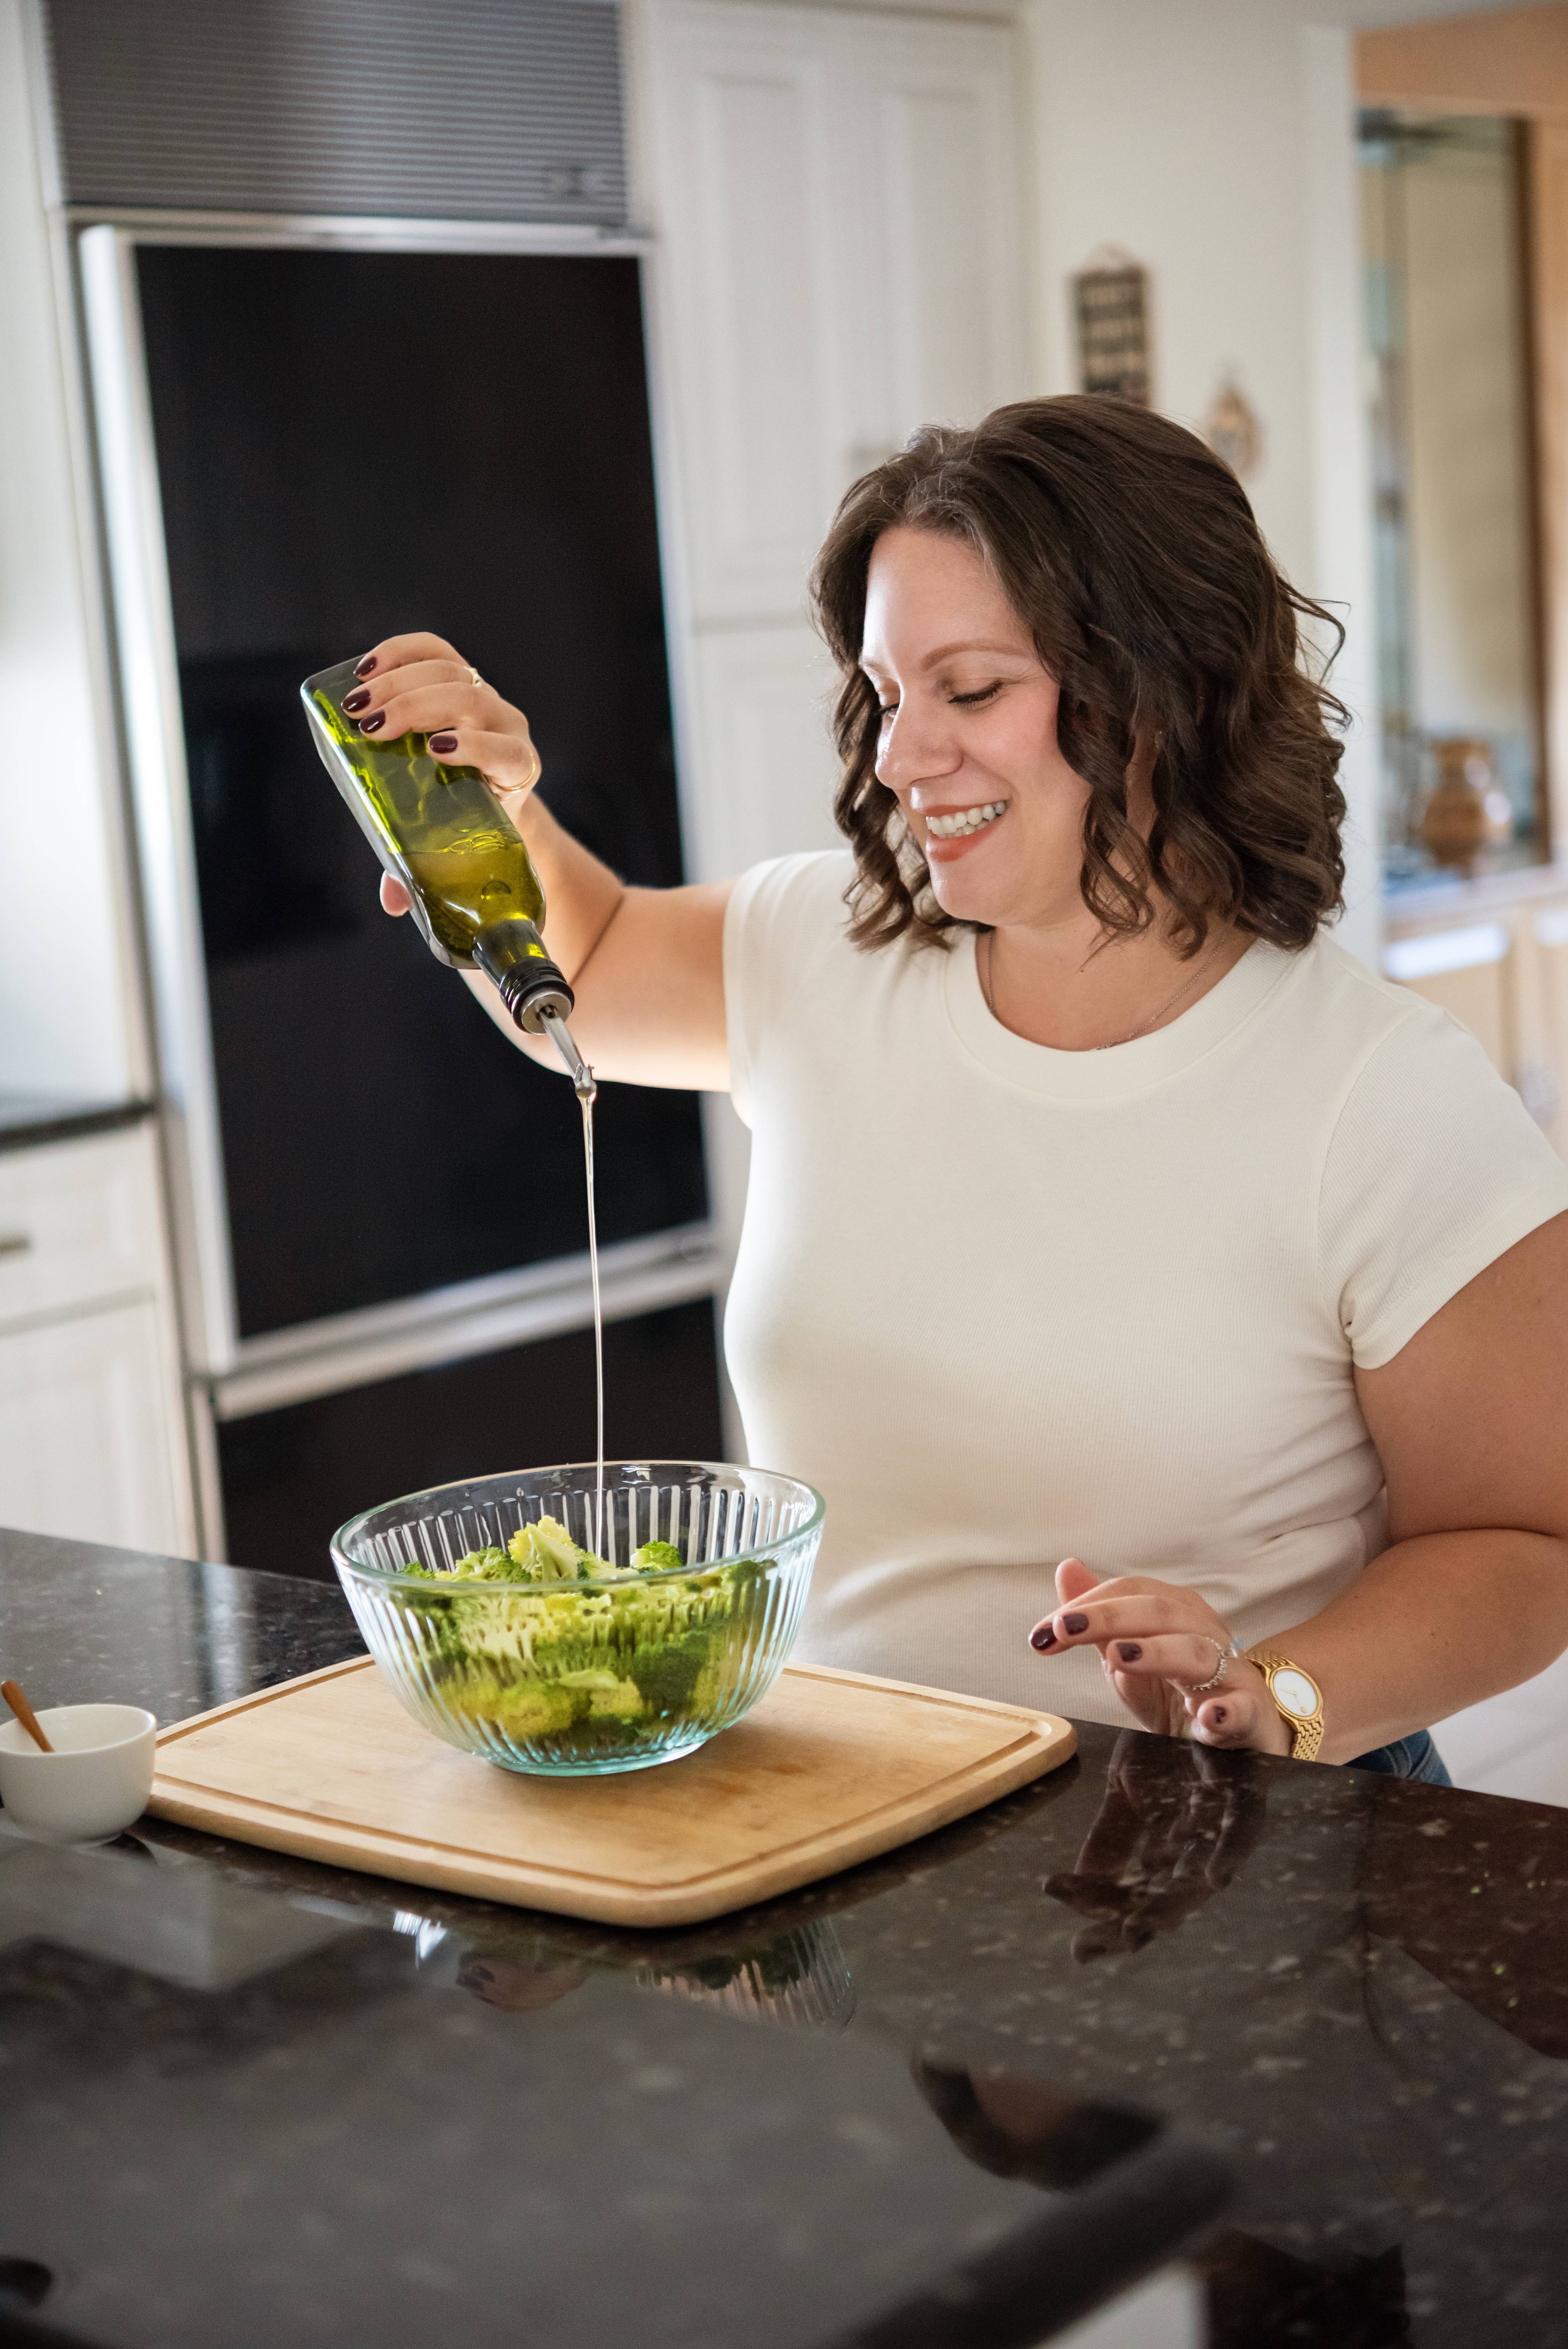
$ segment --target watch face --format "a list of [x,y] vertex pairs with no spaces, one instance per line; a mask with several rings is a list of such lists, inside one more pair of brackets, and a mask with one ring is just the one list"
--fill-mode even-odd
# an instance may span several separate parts
[[1275,1671],[1273,1676],[1273,1692],[1279,1704],[1289,1713],[1305,1719],[1315,1713],[1319,1700],[1315,1685],[1304,1672],[1289,1667]]

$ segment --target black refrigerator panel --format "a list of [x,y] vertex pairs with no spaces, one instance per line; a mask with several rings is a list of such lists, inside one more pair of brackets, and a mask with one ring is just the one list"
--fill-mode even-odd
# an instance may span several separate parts
[[[334,1580],[328,1544],[336,1527],[364,1509],[409,1491],[474,1476],[593,1457],[596,1433],[593,1331],[583,1330],[477,1358],[442,1365],[219,1424],[218,1437],[230,1563]],[[604,1334],[607,1456],[717,1460],[723,1456],[714,1307],[707,1299],[607,1325]]]
[[[542,795],[576,835],[634,883],[677,883],[681,862],[637,264],[632,258],[143,245],[136,256],[173,605],[238,1311],[242,1339],[580,1250],[586,1245],[580,1120],[567,1082],[523,1060],[413,929],[379,913],[375,861],[317,761],[296,700],[300,679],[396,632],[432,629],[528,713],[545,769]],[[601,1094],[597,1186],[601,1237],[608,1243],[700,1219],[707,1210],[697,1103],[691,1096],[611,1086]]]

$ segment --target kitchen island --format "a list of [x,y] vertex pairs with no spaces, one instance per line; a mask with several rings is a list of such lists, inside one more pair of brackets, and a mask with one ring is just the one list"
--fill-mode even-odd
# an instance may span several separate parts
[[[1264,1757],[1220,1754],[1086,1724],[1077,1761],[986,1811],[893,1855],[755,1909],[679,1933],[618,1931],[332,1870],[147,1820],[111,1847],[64,1853],[0,1831],[0,2337],[165,2349],[201,2343],[681,2343],[997,2342],[1040,2282],[1017,2266],[1041,2212],[1079,2211],[1085,2270],[1105,2265],[1108,2192],[1162,2145],[1189,2147],[1188,2179],[1126,2247],[1128,2273],[1157,2257],[1161,2225],[1188,2236],[1220,2349],[1568,2342],[1568,1812]],[[309,1582],[0,1532],[0,1661],[40,1704],[119,1698],[173,1720],[361,1651],[337,1592]]]

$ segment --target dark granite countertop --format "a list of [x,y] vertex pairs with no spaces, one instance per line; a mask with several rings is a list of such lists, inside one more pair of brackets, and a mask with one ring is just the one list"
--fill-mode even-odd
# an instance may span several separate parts
[[[184,2344],[618,2343],[791,2349],[830,2341],[1020,2343],[973,2282],[1046,2222],[1081,2214],[1058,2274],[1104,2253],[1108,2218],[1093,2198],[1161,2142],[1207,2148],[1234,2177],[1233,2199],[1197,2247],[1217,2349],[1568,2343],[1568,1812],[1085,1727],[1077,1762],[975,1817],[863,1868],[738,1916],[674,1934],[619,1932],[319,1868],[148,1821],[112,1848],[58,1853],[0,1829],[0,2309],[52,2274],[36,2321],[101,2349],[182,2349]],[[172,1718],[359,1651],[346,1607],[321,1585],[0,1533],[0,1657],[39,1702],[128,1698]],[[913,2315],[887,2313],[947,2277]]]
[[156,1104],[145,1099],[106,1101],[0,1091],[0,1153],[36,1146],[137,1124],[152,1114]]

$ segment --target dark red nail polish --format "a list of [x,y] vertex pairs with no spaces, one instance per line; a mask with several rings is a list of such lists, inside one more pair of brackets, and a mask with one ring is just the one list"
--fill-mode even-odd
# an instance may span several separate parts
[[1139,1660],[1142,1654],[1141,1643],[1133,1641],[1118,1642],[1118,1655],[1122,1661],[1130,1663]]
[[1037,1651],[1044,1651],[1056,1644],[1057,1634],[1047,1623],[1036,1628],[1030,1634],[1030,1644]]
[[1079,1634],[1088,1629],[1089,1619],[1087,1615],[1080,1612],[1068,1613],[1062,1618],[1064,1628],[1069,1634]]
[[370,698],[368,688],[359,688],[345,697],[342,706],[346,714],[354,715],[367,707]]
[[1222,1725],[1227,1718],[1227,1708],[1222,1705],[1218,1705],[1213,1708],[1212,1721],[1215,1726]]
[[449,730],[432,733],[428,738],[428,744],[431,750],[439,753],[449,753],[457,749],[458,740],[457,734]]
[[379,730],[385,723],[385,710],[377,710],[359,722],[359,730],[364,734],[370,734]]
[[362,678],[366,678],[374,672],[377,665],[377,657],[373,654],[368,654],[356,667],[354,674]]

